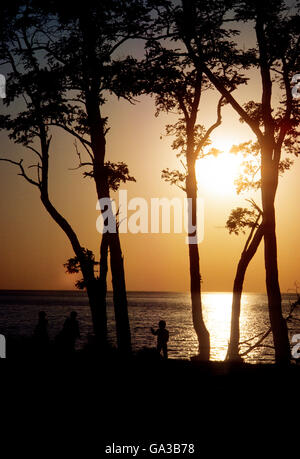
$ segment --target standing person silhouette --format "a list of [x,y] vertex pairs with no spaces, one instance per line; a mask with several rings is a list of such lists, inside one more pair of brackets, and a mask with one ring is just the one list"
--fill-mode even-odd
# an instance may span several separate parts
[[165,359],[169,358],[168,357],[168,352],[167,343],[169,339],[169,332],[166,328],[166,323],[164,320],[160,320],[158,326],[159,324],[159,328],[155,331],[152,327],[151,332],[152,334],[157,336],[157,350],[160,354],[162,349],[164,358]]
[[66,351],[73,352],[75,349],[75,343],[77,338],[80,338],[79,324],[77,318],[76,320],[77,315],[77,311],[73,311],[69,314],[71,315],[65,321],[62,332],[63,343]]

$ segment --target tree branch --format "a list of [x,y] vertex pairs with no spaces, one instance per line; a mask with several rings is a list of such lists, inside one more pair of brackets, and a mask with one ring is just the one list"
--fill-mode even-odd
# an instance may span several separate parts
[[[232,95],[231,93],[219,79],[208,67],[196,54],[193,49],[192,45],[188,39],[183,37],[183,41],[186,47],[189,54],[193,60],[196,67],[205,73],[208,78],[214,85],[226,100],[236,111],[239,115],[249,126],[255,134],[260,142],[263,140],[263,134],[260,129],[258,123],[252,119]],[[199,49],[199,43],[198,46]]]
[[[59,127],[63,129],[78,139],[83,145],[91,147],[91,142],[85,139],[77,133],[72,129],[60,123],[55,122],[51,122],[46,124],[50,126],[50,125]],[[89,153],[90,155],[90,152]]]
[[219,100],[217,108],[217,119],[215,123],[209,128],[199,143],[195,151],[197,157],[201,149],[209,138],[209,137],[214,130],[219,126],[220,126],[222,120],[221,111],[222,103],[224,99],[223,96],[219,99]]
[[94,164],[89,162],[82,162],[81,158],[81,154],[79,150],[78,149],[76,139],[74,143],[76,153],[79,159],[79,163],[78,167],[68,169],[71,170],[77,170],[82,167],[87,166],[94,166]]
[[26,148],[33,151],[39,158],[41,161],[42,159],[42,157],[38,150],[37,150],[34,148],[28,145],[26,145]]
[[286,134],[290,127],[289,123],[292,111],[293,101],[291,87],[287,65],[287,64],[283,56],[282,58],[283,74],[283,80],[285,89],[286,97],[286,108],[284,116],[281,122],[279,133],[276,143],[274,153],[274,158],[277,164],[279,164],[281,155],[281,148]]
[[19,167],[21,171],[21,173],[17,174],[23,177],[31,184],[39,188],[40,190],[40,183],[37,182],[31,179],[26,173],[22,164],[23,163],[23,159],[22,158],[19,162],[15,161],[5,158],[0,158],[0,161],[6,162],[10,163]]
[[188,123],[190,120],[190,118],[186,107],[184,103],[182,95],[179,95],[178,93],[177,97],[180,109],[181,109],[184,115],[186,123]]

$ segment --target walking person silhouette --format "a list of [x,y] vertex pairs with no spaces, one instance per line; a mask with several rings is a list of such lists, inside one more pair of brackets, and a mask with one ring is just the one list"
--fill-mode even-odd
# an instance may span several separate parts
[[168,352],[167,343],[169,339],[169,332],[166,328],[166,323],[164,320],[160,320],[158,326],[160,327],[156,330],[152,329],[151,327],[151,332],[152,334],[157,336],[157,350],[160,354],[162,350],[164,359],[168,359]]

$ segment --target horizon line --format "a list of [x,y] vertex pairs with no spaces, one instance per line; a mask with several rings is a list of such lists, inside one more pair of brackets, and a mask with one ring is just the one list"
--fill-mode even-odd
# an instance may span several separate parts
[[[0,289],[0,293],[5,292],[69,292],[86,293],[86,290],[70,289]],[[189,290],[184,291],[170,290],[127,290],[127,293],[179,293],[190,294]],[[233,293],[232,290],[206,290],[201,293]],[[267,294],[266,292],[256,291],[245,291],[242,293],[251,294]],[[286,292],[282,291],[281,294],[292,293],[297,293],[295,292]],[[108,290],[107,293],[113,293],[113,290]]]

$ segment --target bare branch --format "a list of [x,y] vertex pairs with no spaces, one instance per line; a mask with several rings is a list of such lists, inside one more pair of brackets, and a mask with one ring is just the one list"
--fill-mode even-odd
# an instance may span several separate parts
[[[244,356],[248,354],[254,349],[258,347],[267,347],[274,348],[273,346],[267,345],[263,345],[261,344],[265,339],[271,332],[272,331],[271,326],[266,332],[262,332],[244,341],[239,343],[239,346],[245,344],[247,344],[254,339],[255,339],[259,337],[261,338],[254,344],[250,346],[247,350],[239,355]],[[300,305],[300,297],[298,294],[298,299],[294,302],[290,304],[290,309],[289,313],[285,319],[286,322],[290,321],[291,319],[295,320],[299,320],[297,318],[293,318],[292,315],[296,307]]]
[[247,252],[247,250],[249,246],[252,239],[254,233],[257,228],[257,232],[258,231],[258,227],[259,221],[261,217],[261,214],[259,213],[255,222],[251,229],[250,233],[247,240],[244,248],[243,253]]
[[47,125],[51,126],[56,126],[61,128],[75,137],[84,145],[91,147],[91,142],[87,140],[83,137],[78,134],[77,132],[65,125],[57,122],[49,122],[51,123],[47,123]]
[[38,182],[41,186],[42,182],[40,171],[42,170],[42,166],[38,163],[36,165],[32,165],[28,167],[28,169],[33,168],[37,168],[37,169]]
[[195,53],[189,41],[184,39],[184,42],[191,57],[192,57],[196,67],[203,71],[214,85],[218,89],[221,94],[232,106],[240,116],[250,127],[260,141],[264,140],[263,139],[263,134],[261,131],[257,122],[253,120],[243,108],[232,95],[230,90],[227,90],[225,86],[213,72],[209,69],[207,65],[203,63]]
[[22,164],[23,163],[23,159],[22,158],[19,162],[15,161],[5,158],[0,158],[0,161],[2,161],[10,163],[19,167],[21,171],[21,173],[17,174],[23,177],[31,184],[39,188],[40,188],[40,183],[37,182],[30,178],[26,173]]
[[69,168],[69,170],[77,170],[81,168],[81,167],[88,166],[92,166],[93,168],[93,163],[87,162],[82,162],[81,158],[81,154],[78,148],[76,140],[75,140],[74,144],[77,156],[78,156],[79,160],[79,165],[77,167],[73,168]]
[[264,340],[271,332],[272,331],[271,326],[261,337],[258,341],[247,349],[247,350],[240,354],[241,357],[246,355],[254,349],[261,345],[261,344]]
[[115,52],[114,51],[129,39],[132,37],[129,35],[128,35],[124,37],[118,42],[113,46],[112,47],[109,52],[110,56],[111,55]]
[[42,157],[38,150],[37,150],[29,145],[26,145],[26,148],[34,152],[40,159],[41,161],[42,159]]
[[251,198],[252,199],[246,199],[246,201],[250,203],[258,212],[261,216],[263,213],[263,212],[261,208],[257,205],[255,201]]
[[197,157],[201,149],[205,144],[209,138],[209,137],[214,130],[219,126],[220,126],[222,120],[221,111],[222,104],[224,100],[223,95],[219,100],[217,107],[217,119],[215,123],[209,128],[199,143],[195,151]]

